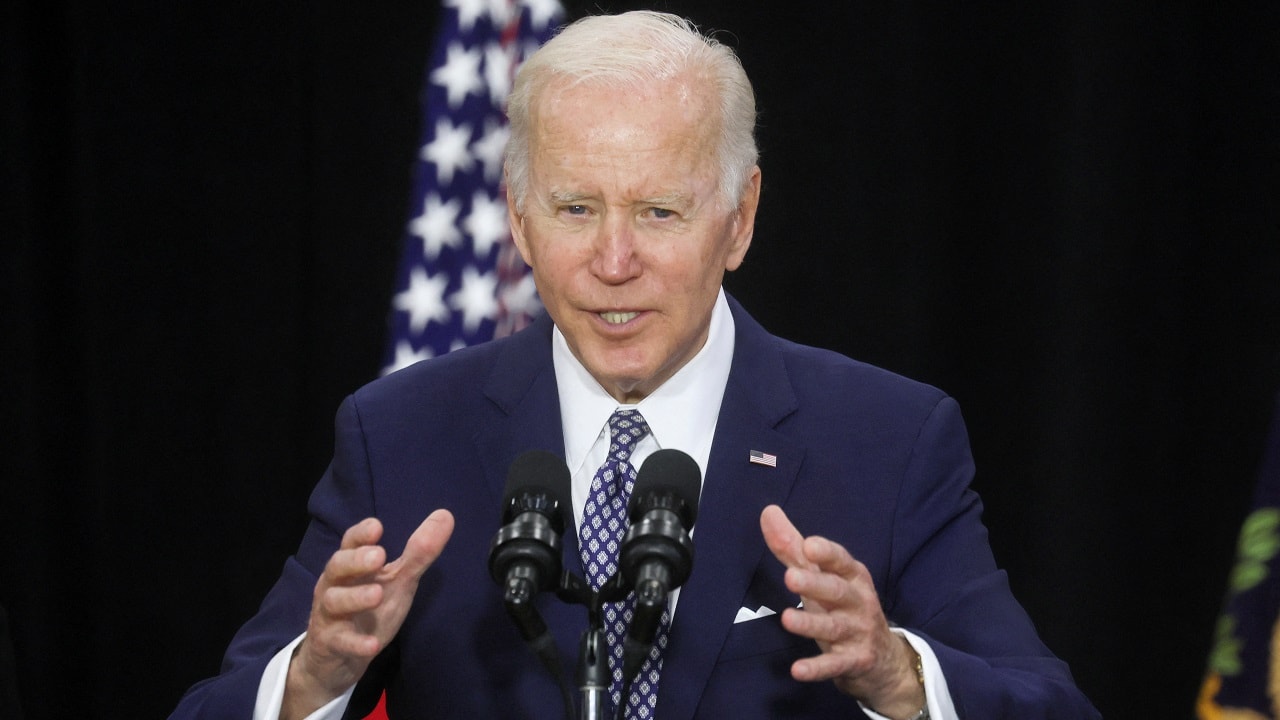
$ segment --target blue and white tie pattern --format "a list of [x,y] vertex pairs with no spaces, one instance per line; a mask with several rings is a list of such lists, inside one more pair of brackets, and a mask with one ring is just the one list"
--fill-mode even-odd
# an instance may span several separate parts
[[[579,531],[579,539],[584,571],[593,588],[598,589],[618,571],[619,547],[629,525],[626,511],[637,473],[629,461],[636,444],[651,431],[638,410],[618,409],[609,419],[611,441],[607,459],[594,475]],[[667,646],[670,612],[664,611],[653,648],[632,685],[625,714],[628,719],[649,720],[653,718],[657,700],[658,680],[662,665],[661,652]],[[623,602],[603,604],[604,631],[609,654],[609,666],[612,677],[611,694],[614,707],[620,704],[623,681],[623,640],[634,616],[635,596],[633,591]]]

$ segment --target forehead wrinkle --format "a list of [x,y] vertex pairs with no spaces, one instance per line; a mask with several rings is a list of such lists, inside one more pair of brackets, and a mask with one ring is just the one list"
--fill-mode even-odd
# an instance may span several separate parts
[[[606,200],[619,204],[643,204],[689,206],[696,202],[699,194],[706,191],[704,184],[714,184],[714,179],[699,177],[703,174],[696,164],[685,171],[669,174],[671,162],[665,159],[658,163],[648,162],[614,162],[612,153],[580,153],[577,161],[564,162],[571,156],[561,156],[554,166],[562,175],[546,194],[551,200],[562,204],[588,200]],[[608,178],[601,187],[602,177],[592,177],[591,168],[604,171]],[[630,154],[648,155],[648,151]]]
[[[589,83],[552,86],[532,108],[534,121],[531,136],[531,172],[548,180],[556,178],[543,198],[560,203],[593,199],[626,205],[646,203],[668,205],[684,202],[683,208],[700,203],[701,195],[718,187],[714,122],[707,122],[707,100],[691,91],[690,83],[676,80],[638,87],[608,87]],[[661,106],[663,112],[630,114],[634,107]],[[601,103],[601,93],[615,95],[617,101]]]
[[[673,78],[646,84],[571,83],[554,83],[531,108],[533,135],[550,142],[556,136],[581,134],[575,139],[591,146],[607,148],[620,144],[629,144],[638,151],[662,150],[661,138],[668,136],[662,131],[673,123],[685,129],[683,143],[696,149],[714,149],[718,131],[718,117],[705,93],[695,92],[693,85],[702,85],[701,80],[692,78]],[[648,118],[649,126],[609,122],[583,125],[576,121],[583,116],[601,112],[607,117],[629,117],[629,108],[635,104],[661,108],[665,116]],[[613,93],[617,100],[602,107],[593,93]],[[547,122],[553,118],[560,122]]]

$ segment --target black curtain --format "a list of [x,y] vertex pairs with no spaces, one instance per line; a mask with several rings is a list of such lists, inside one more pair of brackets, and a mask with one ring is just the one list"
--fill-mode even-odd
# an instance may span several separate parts
[[[958,398],[969,422],[994,549],[1049,645],[1071,664],[1079,683],[1107,717],[1190,717],[1280,376],[1280,12],[1273,3],[1118,3],[1089,0],[1043,3],[728,3],[672,1],[647,4],[689,16],[737,48],[758,90],[764,193],[754,247],[728,286],[773,332],[843,352],[942,387]],[[342,396],[378,374],[419,129],[418,97],[439,8],[432,2],[263,2],[246,9],[200,0],[172,3],[11,0],[0,12],[3,293],[0,603],[8,612],[20,697],[27,719],[163,717],[190,683],[217,671],[222,648],[268,589],[305,526],[305,498],[329,459],[331,416]],[[641,3],[575,2],[571,15]]]

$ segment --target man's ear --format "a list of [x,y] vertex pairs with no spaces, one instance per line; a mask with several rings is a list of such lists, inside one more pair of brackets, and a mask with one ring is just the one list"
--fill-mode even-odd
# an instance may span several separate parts
[[742,264],[753,237],[755,219],[760,198],[762,173],[758,165],[752,168],[738,205],[734,212],[731,231],[731,246],[726,261],[726,270],[734,271]]
[[509,226],[513,241],[525,263],[531,267],[533,265],[524,229],[524,214],[518,209],[516,199],[510,189],[510,185],[505,181],[509,179],[509,171],[504,168],[504,185],[508,212]]

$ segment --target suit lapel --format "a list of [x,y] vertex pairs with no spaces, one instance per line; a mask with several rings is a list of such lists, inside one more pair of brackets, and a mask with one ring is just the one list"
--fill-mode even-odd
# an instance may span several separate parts
[[[540,449],[564,458],[563,434],[558,392],[551,354],[552,321],[544,314],[529,328],[506,341],[483,385],[483,392],[496,411],[485,415],[487,419],[473,438],[493,500],[495,531],[509,467],[516,457],[527,450]],[[553,593],[542,593],[536,601],[540,614],[554,634],[567,672],[572,672],[580,635],[586,624],[585,608],[561,602]],[[563,538],[564,570],[582,575],[571,509]]]
[[[774,340],[730,298],[736,327],[734,358],[719,416],[694,535],[695,553],[693,573],[681,592],[664,665],[659,701],[663,719],[682,720],[692,717],[757,566],[768,559],[758,520],[765,505],[785,503],[805,454],[803,445],[776,431],[775,426],[798,406],[782,358],[773,345]],[[750,462],[749,456],[754,449],[777,457],[776,468]]]
[[496,498],[501,499],[509,466],[518,455],[528,450],[539,449],[564,457],[558,395],[551,355],[551,321],[544,315],[537,320],[532,327],[510,338],[497,356],[489,374],[484,380],[483,392],[498,412],[484,415],[487,419],[477,432],[474,439],[487,481]]

